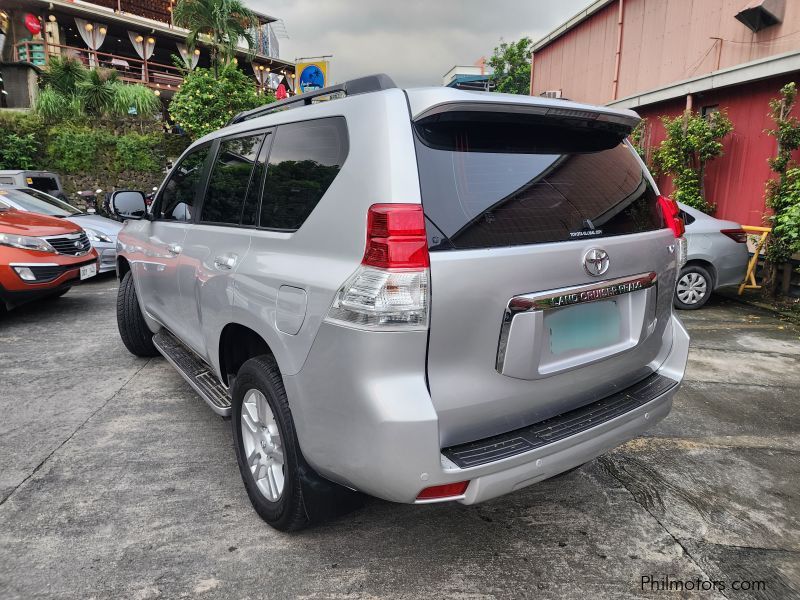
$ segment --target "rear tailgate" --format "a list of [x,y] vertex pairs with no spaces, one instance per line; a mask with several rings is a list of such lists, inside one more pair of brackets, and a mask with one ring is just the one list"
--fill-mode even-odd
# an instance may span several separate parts
[[536,103],[507,107],[452,104],[434,107],[415,118],[415,133],[423,208],[426,216],[431,260],[431,301],[428,376],[432,400],[438,414],[442,446],[458,444],[518,428],[579,407],[631,385],[652,372],[671,344],[669,321],[676,264],[675,239],[664,224],[654,187],[633,150],[621,141],[635,121],[629,117],[598,119],[598,115],[575,109],[545,115]]

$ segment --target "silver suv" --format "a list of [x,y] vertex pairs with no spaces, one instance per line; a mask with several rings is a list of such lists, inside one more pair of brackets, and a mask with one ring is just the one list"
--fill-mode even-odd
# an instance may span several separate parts
[[125,346],[139,357],[163,354],[217,414],[231,417],[237,459],[247,492],[258,514],[278,530],[297,529],[355,491],[402,503],[458,502],[472,504],[505,494],[578,466],[644,431],[666,416],[685,369],[690,338],[672,311],[673,290],[683,251],[683,228],[675,203],[660,196],[649,173],[625,139],[638,120],[637,114],[557,100],[436,88],[402,90],[384,75],[359,79],[241,114],[224,128],[194,143],[175,165],[158,192],[149,215],[139,192],[116,192],[111,205],[127,222],[119,237],[119,329]]

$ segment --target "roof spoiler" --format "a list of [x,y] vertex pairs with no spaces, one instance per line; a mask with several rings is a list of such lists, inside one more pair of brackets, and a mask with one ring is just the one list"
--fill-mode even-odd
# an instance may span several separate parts
[[316,99],[327,96],[336,96],[336,97],[357,95],[396,88],[396,84],[388,75],[381,73],[350,80],[343,83],[296,95],[290,98],[267,104],[261,107],[240,113],[230,120],[226,125],[231,125],[273,113],[309,105]]
[[639,116],[629,111],[607,111],[600,107],[576,107],[553,105],[546,105],[523,102],[518,103],[457,101],[441,103],[430,107],[414,118],[414,122],[420,123],[427,120],[441,118],[449,113],[460,112],[474,112],[531,115],[581,121],[594,122],[619,128],[630,133],[641,120]]

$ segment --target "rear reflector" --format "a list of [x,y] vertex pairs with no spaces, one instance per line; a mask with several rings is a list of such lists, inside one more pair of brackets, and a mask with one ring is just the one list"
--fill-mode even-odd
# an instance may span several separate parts
[[460,482],[429,487],[422,490],[417,496],[417,500],[423,500],[440,499],[463,496],[469,484],[469,481]]
[[422,206],[418,204],[376,204],[371,206],[368,212],[366,248],[362,264],[383,269],[420,269],[429,267],[429,259]]
[[685,228],[683,220],[680,216],[680,209],[676,201],[664,196],[658,196],[658,202],[667,225],[673,232],[675,238],[679,238],[685,234]]
[[724,229],[719,232],[726,236],[738,243],[747,243],[747,232],[742,229]]

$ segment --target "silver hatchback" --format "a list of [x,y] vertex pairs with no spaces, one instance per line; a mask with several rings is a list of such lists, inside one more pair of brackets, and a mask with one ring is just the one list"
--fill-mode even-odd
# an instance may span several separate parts
[[138,356],[164,355],[217,414],[231,417],[238,464],[251,502],[260,516],[279,530],[298,529],[356,491],[403,503],[460,502],[469,505],[509,493],[579,465],[636,436],[666,416],[685,369],[690,338],[672,311],[673,292],[686,247],[676,203],[659,196],[655,183],[625,138],[639,120],[635,113],[548,99],[461,91],[447,88],[398,89],[387,76],[372,76],[269,105],[236,117],[227,127],[194,143],[172,169],[147,213],[141,193],[120,191],[111,198],[114,212],[128,220],[119,237],[119,327],[124,344]]

